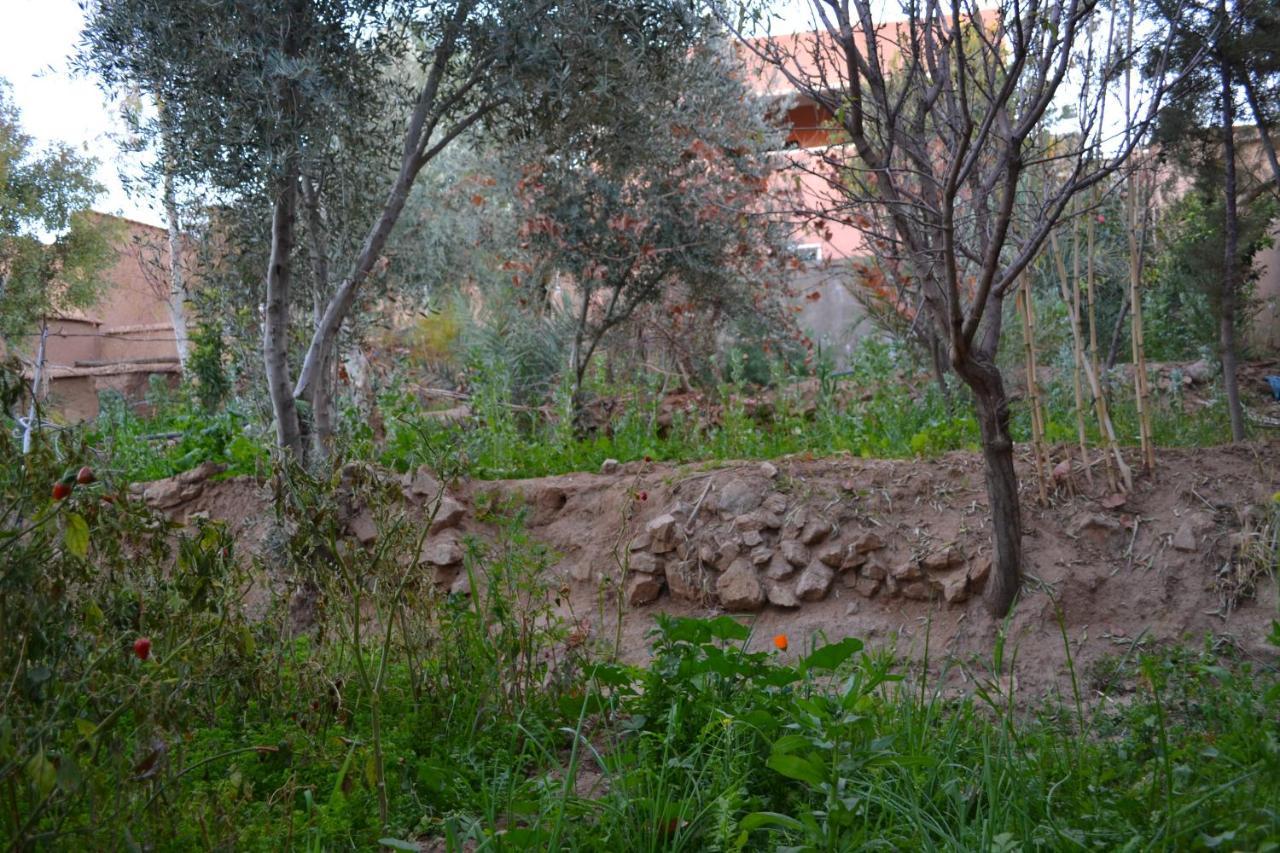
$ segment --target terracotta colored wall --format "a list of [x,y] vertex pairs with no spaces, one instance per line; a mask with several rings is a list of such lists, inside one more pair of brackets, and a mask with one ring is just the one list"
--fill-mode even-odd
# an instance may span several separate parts
[[[1249,330],[1248,344],[1257,355],[1271,355],[1280,354],[1280,248],[1273,247],[1259,254],[1254,262],[1263,268],[1263,272],[1255,287],[1254,295],[1257,305]],[[1280,227],[1272,233],[1280,237]]]
[[[98,303],[84,312],[84,319],[52,322],[46,353],[47,362],[52,365],[72,367],[76,361],[99,360],[123,360],[152,357],[177,357],[163,289],[168,262],[167,235],[163,229],[113,217],[103,217],[116,220],[118,231],[116,257],[112,266],[103,274],[106,284]],[[141,332],[119,331],[120,327],[161,326],[165,328]],[[100,337],[87,337],[96,329]]]

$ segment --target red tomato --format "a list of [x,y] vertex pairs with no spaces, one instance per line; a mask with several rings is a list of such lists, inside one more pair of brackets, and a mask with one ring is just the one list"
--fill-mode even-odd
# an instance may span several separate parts
[[133,650],[135,654],[139,659],[144,661],[149,658],[151,651],[151,641],[149,637],[144,636],[136,639],[133,644]]
[[59,482],[52,487],[52,498],[56,501],[60,501],[65,499],[71,494],[72,490],[70,484]]

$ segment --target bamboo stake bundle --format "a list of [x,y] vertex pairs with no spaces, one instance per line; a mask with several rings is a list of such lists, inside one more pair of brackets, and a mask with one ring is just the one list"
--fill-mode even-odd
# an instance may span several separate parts
[[1031,403],[1031,419],[1032,447],[1037,480],[1039,502],[1043,505],[1048,504],[1048,454],[1045,445],[1044,417],[1040,392],[1038,387],[1034,338],[1035,332],[1035,316],[1031,298],[1030,277],[1023,275],[1023,285],[1017,292],[1016,303],[1022,320],[1028,396]]
[[[1088,220],[1086,266],[1088,307],[1089,311],[1089,358],[1087,365],[1086,377],[1106,451],[1103,455],[1109,488],[1113,491],[1132,489],[1132,474],[1122,456],[1101,384],[1098,351],[1096,308],[1095,244],[1096,214],[1092,214]],[[1096,209],[1098,196],[1095,188],[1092,206]]]
[[[1145,358],[1145,348],[1142,334],[1141,279],[1143,261],[1142,252],[1145,247],[1145,227],[1140,230],[1140,210],[1139,199],[1142,189],[1142,161],[1138,158],[1128,176],[1128,190],[1126,197],[1128,220],[1127,224],[1129,252],[1130,296],[1132,329],[1131,334],[1135,396],[1137,408],[1143,468],[1149,473],[1154,467],[1154,454],[1149,409],[1150,401]],[[1128,0],[1126,36],[1127,51],[1132,52],[1135,24],[1137,15],[1136,0]],[[1124,101],[1127,111],[1130,103],[1133,69],[1130,65],[1125,71]],[[1144,227],[1146,213],[1143,207],[1141,215]]]
[[1071,278],[1071,292],[1069,298],[1067,288],[1067,271],[1058,243],[1056,233],[1051,234],[1051,248],[1057,268],[1060,292],[1069,312],[1073,345],[1073,390],[1079,449],[1088,484],[1093,486],[1092,466],[1089,454],[1084,410],[1082,374],[1086,368],[1084,350],[1079,321],[1081,309],[1079,279],[1079,246],[1078,221],[1074,221],[1072,231],[1072,242],[1074,274]]

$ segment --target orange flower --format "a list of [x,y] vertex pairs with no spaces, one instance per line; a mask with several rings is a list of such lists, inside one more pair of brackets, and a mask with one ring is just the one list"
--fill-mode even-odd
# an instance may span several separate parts
[[785,652],[788,647],[788,640],[785,634],[778,634],[773,639],[773,643],[778,650]]

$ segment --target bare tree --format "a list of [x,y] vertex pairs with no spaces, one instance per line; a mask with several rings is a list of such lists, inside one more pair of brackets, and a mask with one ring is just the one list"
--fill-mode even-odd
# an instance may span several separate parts
[[[1123,29],[1093,0],[1004,0],[987,9],[974,0],[905,0],[899,21],[882,21],[869,0],[813,0],[814,33],[780,38],[752,38],[738,31],[749,60],[784,78],[796,92],[830,116],[838,132],[832,144],[795,161],[838,191],[841,209],[827,212],[853,223],[905,299],[920,306],[920,317],[946,345],[951,366],[972,393],[980,427],[993,532],[994,570],[985,590],[988,607],[998,615],[1009,611],[1022,578],[1022,529],[1007,390],[996,360],[1007,302],[1075,196],[1112,176],[1141,141],[1158,108],[1163,80],[1125,116],[1105,115],[1109,91],[1126,63]],[[1060,105],[1074,93],[1077,127],[1059,128]]]

